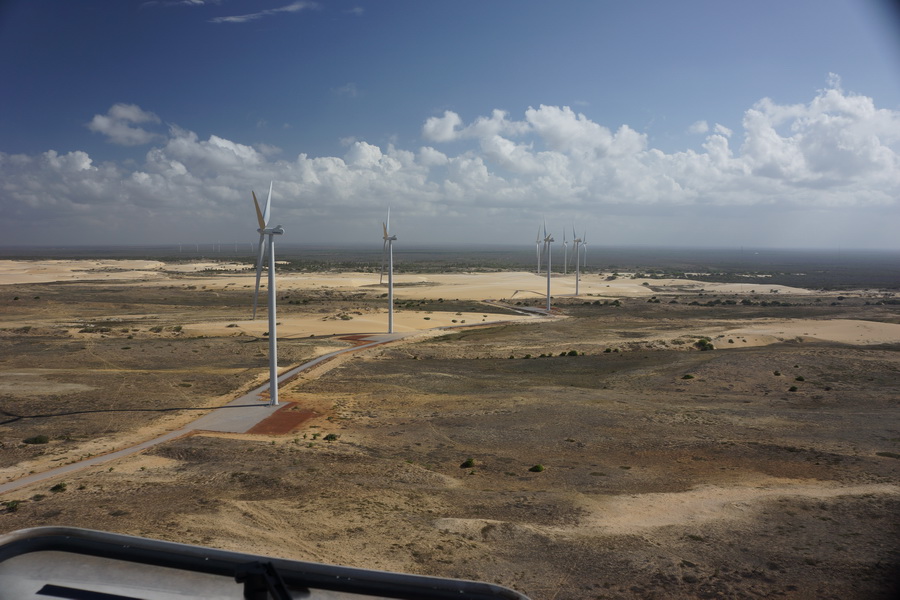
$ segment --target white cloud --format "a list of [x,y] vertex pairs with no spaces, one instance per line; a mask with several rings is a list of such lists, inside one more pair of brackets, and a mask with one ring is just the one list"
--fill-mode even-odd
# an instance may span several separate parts
[[298,12],[303,10],[318,9],[319,5],[314,2],[298,1],[284,6],[272,9],[268,9],[252,13],[240,15],[217,17],[209,20],[212,23],[243,23],[287,12]]
[[688,129],[688,132],[692,134],[706,134],[709,130],[709,126],[706,120],[695,121]]
[[714,127],[714,131],[718,134],[722,135],[726,137],[730,137],[733,133],[732,130],[720,124],[716,123]]
[[460,133],[456,130],[463,122],[457,113],[447,110],[442,117],[432,117],[427,119],[423,127],[423,137],[427,140],[437,142],[446,142],[453,141]]
[[107,136],[110,142],[121,145],[130,146],[149,144],[161,138],[161,136],[134,125],[144,123],[157,124],[161,121],[155,114],[143,110],[136,105],[119,103],[112,106],[106,115],[95,115],[87,125],[90,130]]
[[[73,231],[92,231],[91,241],[119,234],[127,241],[152,241],[158,234],[190,239],[202,228],[217,236],[246,229],[249,189],[274,179],[282,224],[319,222],[311,235],[326,236],[324,223],[342,221],[336,232],[353,229],[345,223],[380,218],[388,203],[406,219],[436,220],[433,230],[421,229],[424,241],[453,241],[447,224],[454,218],[488,232],[493,241],[513,241],[518,235],[509,223],[527,223],[557,214],[599,224],[630,219],[661,219],[663,214],[676,214],[684,226],[701,228],[739,210],[754,214],[747,222],[766,223],[762,215],[806,217],[805,240],[815,239],[816,223],[843,223],[856,231],[880,224],[900,207],[900,111],[877,108],[873,100],[832,86],[820,91],[806,104],[780,105],[766,97],[745,111],[740,132],[715,123],[700,149],[667,153],[650,146],[647,136],[623,124],[614,130],[566,107],[544,106],[527,109],[519,119],[500,109],[466,123],[452,110],[426,120],[421,133],[429,144],[414,151],[347,138],[344,156],[282,158],[277,148],[263,144],[248,145],[213,135],[202,141],[194,132],[174,126],[147,152],[142,163],[97,163],[84,151],[61,153],[52,150],[33,156],[0,153],[0,196],[8,207],[0,232],[8,243],[49,243]],[[158,117],[133,105],[115,105],[95,129],[115,139],[143,139],[136,125],[160,123]],[[898,245],[894,235],[883,235],[881,245]],[[719,242],[734,243],[734,234],[722,233]],[[714,232],[707,227],[698,239],[710,240]],[[860,244],[876,243],[864,235],[857,236]],[[497,240],[497,230],[511,237]]]

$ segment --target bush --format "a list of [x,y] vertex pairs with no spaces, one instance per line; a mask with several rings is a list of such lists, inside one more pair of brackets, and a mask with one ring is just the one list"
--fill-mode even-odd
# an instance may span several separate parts
[[684,374],[681,379],[688,380],[688,379],[692,379],[695,377],[691,374]]
[[472,468],[475,466],[475,462],[473,458],[469,458],[464,461],[464,462],[460,464],[460,468]]
[[326,441],[335,441],[340,437],[338,434],[332,433],[328,433],[323,439]]
[[789,392],[794,392],[798,391],[798,387],[796,386],[790,386],[788,389]]
[[67,483],[61,482],[49,488],[51,489],[49,490],[54,493],[59,493],[65,491],[67,487]]
[[541,472],[545,470],[544,466],[540,464],[536,464],[529,469],[530,472]]
[[37,435],[24,439],[23,442],[27,444],[45,444],[49,442],[49,437],[45,435]]
[[700,350],[703,351],[714,350],[715,348],[710,339],[711,338],[703,337],[698,340],[694,345]]

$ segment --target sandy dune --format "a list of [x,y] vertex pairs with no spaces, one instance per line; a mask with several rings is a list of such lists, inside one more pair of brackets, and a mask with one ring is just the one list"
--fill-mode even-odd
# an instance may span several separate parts
[[[202,262],[175,265],[145,260],[52,260],[44,261],[0,260],[0,284],[33,283],[88,280],[123,281],[139,285],[157,285],[168,279],[175,285],[204,287],[208,289],[253,289],[255,278],[250,264]],[[395,299],[400,300],[505,300],[510,303],[539,300],[546,295],[546,276],[522,271],[493,273],[395,274]],[[722,337],[741,338],[741,346],[764,345],[795,339],[819,340],[862,345],[900,342],[900,325],[853,320],[830,320],[793,319],[754,321],[746,326],[720,332]],[[610,281],[607,273],[583,275],[579,287],[579,297],[589,300],[644,298],[656,295],[695,293],[715,294],[808,295],[810,290],[762,283],[751,288],[750,284],[726,284],[677,279],[633,279],[626,273]],[[305,337],[322,335],[381,332],[386,330],[387,314],[383,311],[350,315],[346,320],[329,314],[319,317],[279,316],[279,337]],[[385,290],[376,273],[326,273],[307,274],[285,273],[279,275],[279,291],[283,293],[302,290],[330,290],[343,293]],[[445,313],[406,312],[401,309],[395,312],[395,331],[401,332],[533,318],[528,315],[506,316],[477,312]],[[252,321],[194,323],[185,327],[189,332],[202,335],[245,334],[259,336],[268,329],[265,317]],[[557,298],[575,297],[575,275],[553,274],[550,293]],[[190,277],[200,271],[241,269],[246,272]]]

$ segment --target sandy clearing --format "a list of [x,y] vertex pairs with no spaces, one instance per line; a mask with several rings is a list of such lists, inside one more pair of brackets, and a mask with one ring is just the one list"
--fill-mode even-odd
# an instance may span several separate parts
[[[204,285],[208,288],[241,287],[252,288],[255,284],[253,265],[241,263],[219,263],[210,261],[176,264],[142,260],[50,260],[44,261],[0,260],[0,284],[35,283],[88,280],[152,280],[146,283],[157,284],[159,280],[172,279],[183,285]],[[399,298],[438,299],[505,299],[538,298],[546,295],[546,275],[523,271],[493,273],[413,274],[395,274],[395,296]],[[634,279],[627,273],[609,281],[609,273],[582,275],[579,287],[579,296],[618,297],[645,297],[658,294],[676,293],[783,294],[810,294],[809,290],[777,285],[725,284],[676,279]],[[372,273],[322,273],[311,274],[279,273],[279,286],[282,290],[319,288],[341,290],[374,290],[386,288],[379,284],[380,275]],[[551,294],[558,297],[575,296],[575,274],[557,274],[551,277]],[[243,272],[191,278],[190,274],[212,270],[232,270]]]
[[684,492],[635,494],[607,496],[580,495],[577,500],[586,514],[575,526],[558,526],[524,525],[489,519],[438,518],[432,523],[436,529],[470,536],[480,536],[486,527],[503,526],[536,534],[593,537],[599,535],[633,535],[664,527],[701,525],[710,522],[751,518],[764,502],[789,497],[810,498],[820,500],[842,496],[881,495],[900,495],[900,486],[888,484],[874,484],[846,486],[828,482],[768,478],[731,486],[703,485]]
[[0,260],[0,285],[42,283],[62,281],[103,280],[130,280],[148,278],[159,279],[164,276],[162,270],[167,264],[159,261],[133,260],[52,260],[40,261]]
[[[383,311],[364,315],[354,315],[349,319],[342,319],[333,315],[323,316],[278,316],[278,339],[284,339],[317,336],[382,333],[387,331],[388,311]],[[394,330],[397,334],[451,326],[488,324],[502,322],[527,320],[535,317],[524,315],[500,315],[495,313],[399,311],[394,312]],[[225,336],[232,335],[248,335],[259,337],[268,331],[268,322],[265,313],[255,320],[208,322],[202,322],[184,325],[183,330],[187,335]]]
[[[844,319],[817,320],[813,319],[778,320],[763,319],[754,321],[751,325],[726,331],[722,335],[727,338],[741,339],[741,346],[752,346],[767,345],[784,341],[800,339],[829,341],[857,345],[866,345],[900,343],[900,324]],[[717,347],[726,347],[723,343]]]
[[750,516],[763,501],[787,497],[800,497],[822,499],[851,495],[856,496],[867,494],[900,494],[900,486],[888,484],[874,484],[846,486],[829,482],[767,478],[756,481],[749,481],[731,486],[703,485],[684,492],[591,497],[581,496],[582,504],[589,514],[571,533],[584,534],[589,529],[598,529],[609,534],[630,534],[650,529],[674,525],[682,526],[726,519],[737,519]]

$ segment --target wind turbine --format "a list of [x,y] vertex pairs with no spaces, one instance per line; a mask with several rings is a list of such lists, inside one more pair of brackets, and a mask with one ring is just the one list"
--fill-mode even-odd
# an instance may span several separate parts
[[577,297],[579,294],[580,270],[580,264],[579,249],[583,247],[583,239],[577,237],[574,224],[573,225],[573,234],[574,256],[576,271],[575,275],[576,279],[576,285],[575,296]]
[[256,283],[253,308],[253,319],[255,319],[257,308],[261,274],[264,256],[268,245],[268,300],[270,381],[269,386],[270,398],[269,405],[278,406],[278,383],[276,313],[275,263],[274,250],[274,236],[284,234],[282,226],[269,227],[273,181],[271,182],[265,208],[261,211],[254,191],[252,193],[259,226],[258,232],[260,233],[256,271]]
[[396,235],[390,235],[389,231],[390,215],[390,209],[389,207],[386,222],[383,222],[383,241],[384,239],[382,260],[381,281],[383,281],[385,258],[387,254],[388,262],[388,298],[389,308],[388,333],[393,333],[393,313],[394,309],[393,296],[393,271],[392,248],[392,242],[397,240]]
[[567,273],[567,249],[568,243],[566,239],[566,235],[565,228],[564,229],[564,238],[563,242],[564,250],[564,275],[568,274]]
[[542,242],[541,235],[541,230],[540,225],[537,232],[536,243],[537,270],[537,274],[539,275],[541,271],[541,258],[542,250],[541,246]]
[[586,268],[587,243],[586,240],[586,231],[585,231],[582,236],[582,252],[583,262],[582,267]]
[[547,255],[547,284],[546,307],[549,315],[551,308],[551,243],[555,241],[552,236],[552,234],[547,234],[546,230],[546,226],[544,223],[544,240],[543,238],[544,249]]

